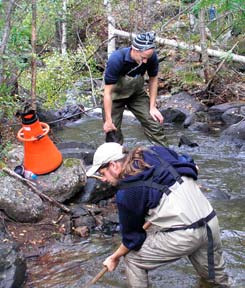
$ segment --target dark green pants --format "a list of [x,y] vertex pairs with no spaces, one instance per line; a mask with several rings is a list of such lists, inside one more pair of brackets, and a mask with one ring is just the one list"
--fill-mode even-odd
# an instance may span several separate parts
[[120,81],[116,86],[113,94],[112,111],[112,120],[117,128],[117,141],[122,144],[123,142],[123,136],[121,131],[121,127],[123,115],[125,108],[132,112],[142,125],[145,134],[150,141],[162,145],[166,146],[166,138],[164,134],[164,130],[162,125],[158,122],[154,121],[149,112],[150,108],[150,101],[149,97],[145,91],[143,87],[144,83],[144,77],[139,77],[129,80],[124,77]]

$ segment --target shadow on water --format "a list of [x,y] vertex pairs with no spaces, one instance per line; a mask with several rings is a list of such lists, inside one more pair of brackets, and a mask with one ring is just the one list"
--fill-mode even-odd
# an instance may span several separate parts
[[[165,131],[169,141],[170,147],[181,153],[188,153],[194,158],[200,169],[199,176],[199,183],[204,193],[211,202],[218,214],[225,257],[227,264],[227,269],[234,282],[234,287],[239,288],[245,287],[245,276],[244,272],[245,266],[245,233],[244,229],[245,217],[245,181],[244,173],[245,153],[234,145],[221,143],[217,135],[209,135],[170,126],[166,126]],[[69,238],[56,244],[43,257],[28,260],[28,279],[25,288],[81,288],[101,270],[103,261],[108,255],[116,249],[120,242],[120,235],[106,238],[102,238],[97,235],[92,235],[89,239],[78,242]],[[195,288],[199,287],[206,288],[211,287],[204,283],[201,283],[191,264],[185,258],[176,262],[149,272],[151,287],[164,288]],[[57,132],[57,136],[64,141],[73,140],[90,144],[96,147],[104,142],[104,136],[101,119],[88,118],[81,120],[79,124],[71,126]],[[149,145],[138,122],[134,120],[126,120],[123,127],[124,139],[125,144],[130,148],[140,144]],[[123,263],[120,263],[117,269],[112,273],[107,273],[92,287],[114,287],[123,288],[127,287]],[[185,146],[178,147],[178,142],[181,135],[186,135],[194,142],[198,143],[198,147],[193,148]]]

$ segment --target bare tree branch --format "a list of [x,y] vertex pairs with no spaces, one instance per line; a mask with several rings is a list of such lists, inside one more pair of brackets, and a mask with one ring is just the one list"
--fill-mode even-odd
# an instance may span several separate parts
[[35,111],[36,109],[36,23],[37,13],[36,0],[32,0],[32,37],[31,41],[32,45],[32,57],[31,66],[32,70],[31,87],[31,93],[32,107]]
[[9,36],[10,32],[11,24],[11,14],[13,13],[14,9],[15,0],[11,0],[8,2],[8,6],[6,10],[5,26],[3,30],[3,34],[1,43],[0,48],[0,55],[3,55],[5,52]]
[[183,14],[187,11],[188,11],[197,3],[194,3],[185,9],[181,11],[176,15],[170,19],[164,24],[160,27],[160,31],[164,30],[162,29],[164,28],[170,24],[170,23]]
[[92,93],[93,104],[96,106],[97,106],[94,90],[94,86],[92,73],[89,65],[87,61],[85,52],[84,51],[84,46],[80,38],[79,33],[77,30],[77,37],[78,37],[81,48],[81,52],[82,51],[85,63],[85,64],[88,69],[90,76],[91,87]]
[[8,2],[8,6],[6,8],[6,15],[5,26],[3,30],[3,34],[1,43],[0,44],[0,85],[2,84],[4,77],[3,79],[4,60],[2,56],[6,53],[5,52],[7,45],[9,37],[11,26],[11,16],[14,10],[14,8],[15,0],[11,0]]

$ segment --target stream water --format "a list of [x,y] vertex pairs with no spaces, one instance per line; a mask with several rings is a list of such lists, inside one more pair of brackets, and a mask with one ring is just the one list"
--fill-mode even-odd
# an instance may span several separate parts
[[[171,147],[179,152],[191,154],[200,168],[199,181],[203,191],[212,204],[218,214],[225,257],[227,264],[227,270],[231,276],[234,283],[233,287],[240,288],[245,287],[245,208],[245,151],[232,144],[224,144],[220,141],[219,132],[208,134],[184,130],[180,127],[166,126],[165,131]],[[44,255],[35,259],[28,259],[28,280],[24,288],[83,288],[87,282],[93,278],[102,268],[102,262],[108,255],[116,249],[120,242],[120,235],[115,235],[110,238],[95,234],[88,238],[76,241],[68,237],[58,242]],[[149,272],[149,277],[152,287],[163,288],[188,288],[201,287],[205,288],[212,287],[200,282],[199,278],[189,262],[185,258],[174,263]],[[57,132],[57,136],[64,141],[73,140],[89,143],[96,147],[104,142],[104,135],[102,131],[101,117],[96,118],[92,117],[81,119],[79,124],[73,125]],[[130,149],[137,144],[149,144],[138,122],[126,118],[123,124],[124,142]],[[126,282],[123,263],[120,263],[117,269],[112,273],[107,273],[92,287],[127,287]],[[178,147],[178,142],[181,135],[185,135],[198,144],[198,147],[192,148],[185,146]]]

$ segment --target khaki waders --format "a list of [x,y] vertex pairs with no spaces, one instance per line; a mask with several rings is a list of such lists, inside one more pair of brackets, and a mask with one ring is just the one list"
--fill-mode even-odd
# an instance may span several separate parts
[[[164,134],[164,130],[162,125],[158,122],[153,120],[149,112],[150,108],[150,100],[148,95],[144,90],[144,77],[140,76],[133,78],[126,76],[120,78],[118,82],[115,86],[112,96],[112,120],[117,129],[117,140],[121,145],[123,142],[123,136],[121,131],[121,127],[124,109],[127,108],[131,111],[140,122],[144,129],[144,133],[151,142],[166,146],[166,138]],[[104,120],[104,114],[103,117]]]
[[[137,288],[145,288],[149,287],[148,278],[148,271],[170,263],[184,257],[188,258],[199,275],[205,279],[209,279],[208,251],[209,243],[207,229],[207,224],[212,233],[213,243],[212,252],[213,250],[213,266],[215,278],[209,282],[217,284],[215,287],[221,287],[226,288],[230,287],[230,280],[225,270],[225,263],[223,258],[222,247],[217,216],[212,217],[205,226],[194,229],[179,230],[168,232],[169,227],[178,227],[184,224],[188,225],[205,216],[211,212],[212,208],[208,201],[202,193],[193,179],[182,176],[183,184],[176,183],[168,189],[172,190],[169,195],[163,194],[162,198],[159,204],[156,208],[149,210],[149,215],[147,219],[149,221],[158,228],[156,232],[147,233],[147,237],[139,251],[131,251],[124,257],[128,282],[130,287]],[[174,217],[171,215],[179,215]]]

